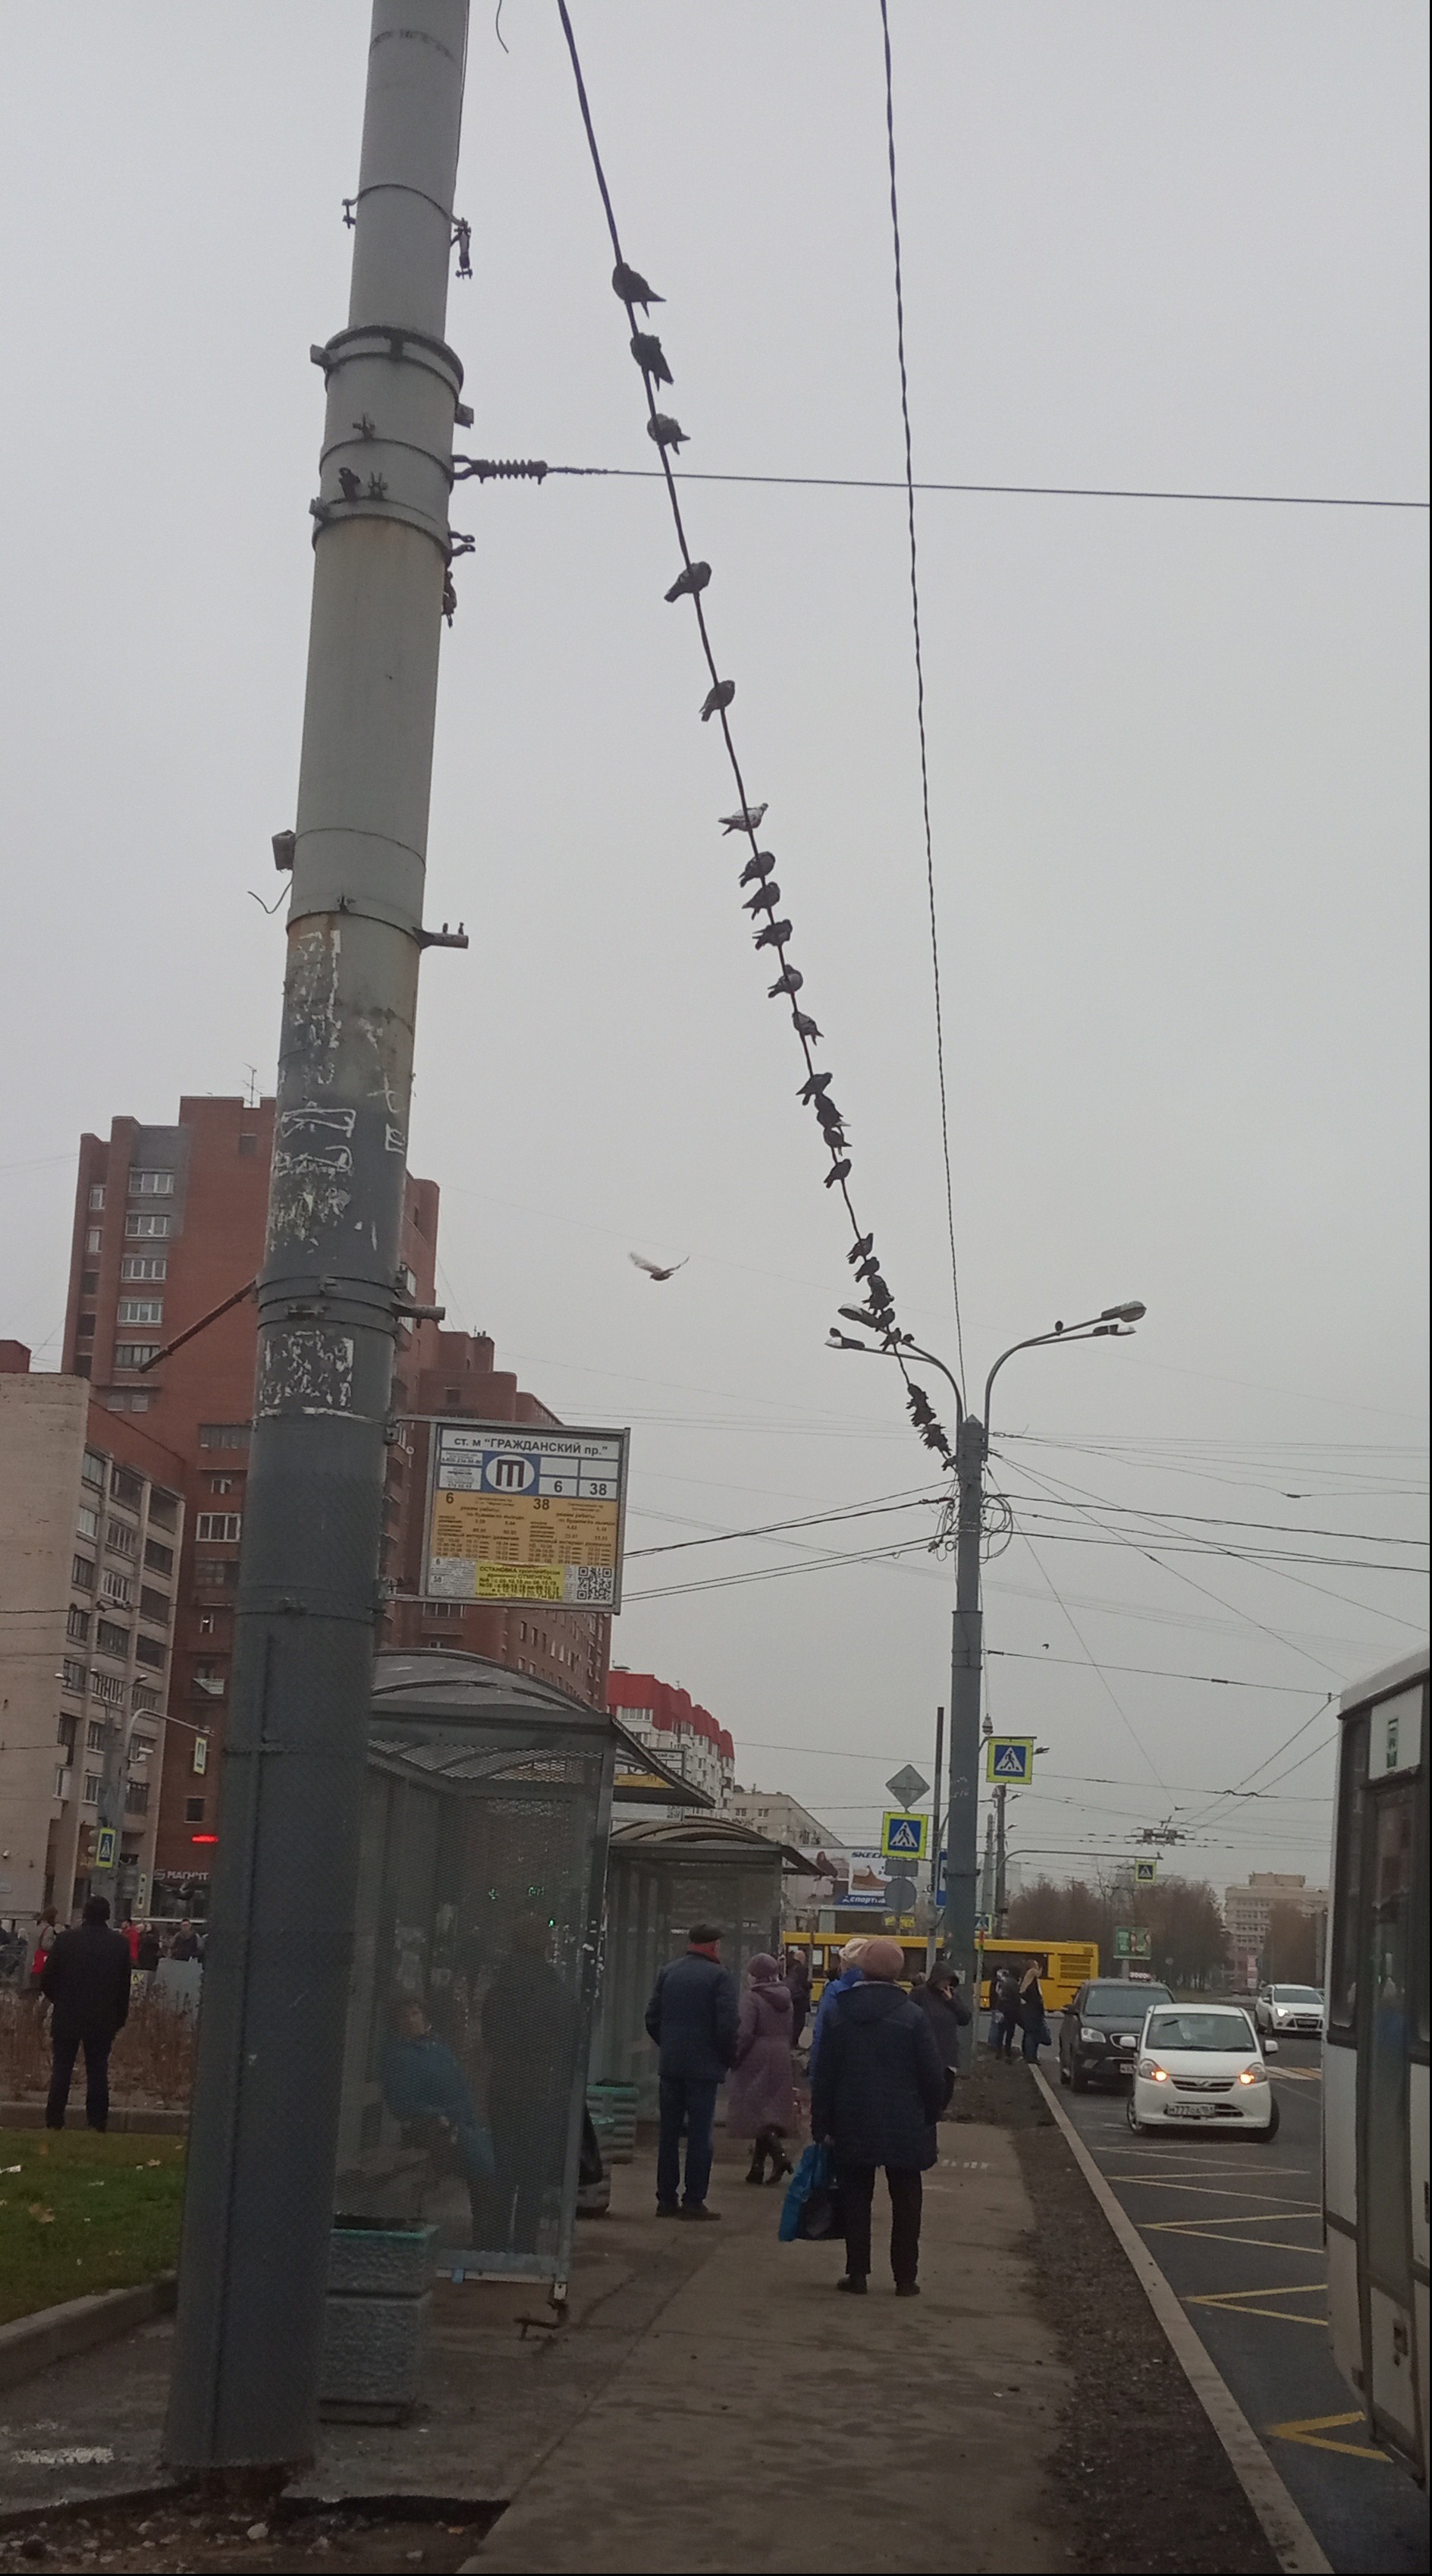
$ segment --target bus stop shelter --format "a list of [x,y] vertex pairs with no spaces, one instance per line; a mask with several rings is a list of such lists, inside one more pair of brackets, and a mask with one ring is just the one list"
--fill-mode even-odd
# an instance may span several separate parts
[[637,2087],[638,2108],[644,2113],[655,2107],[657,2059],[644,2030],[645,2007],[660,1966],[683,1951],[689,1927],[700,1920],[720,1926],[723,1959],[740,1986],[749,1960],[762,1951],[780,1956],[783,1875],[801,1856],[736,1822],[708,1813],[672,1820],[622,1823],[611,1834],[602,1981],[591,2059],[592,2081]]

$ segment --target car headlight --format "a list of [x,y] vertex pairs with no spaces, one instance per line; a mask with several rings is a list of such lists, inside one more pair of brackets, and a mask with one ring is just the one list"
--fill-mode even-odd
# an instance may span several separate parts
[[1249,2086],[1269,2083],[1269,2076],[1265,2066],[1259,2064],[1240,2069],[1237,2080],[1241,2085]]
[[1144,2056],[1139,2061],[1137,2071],[1139,2076],[1158,2082],[1165,2082],[1169,2080],[1168,2071],[1150,2057]]
[[1092,2046],[1102,2046],[1106,2044],[1106,2038],[1104,2032],[1089,2026],[1081,2026],[1079,2035],[1081,2043]]

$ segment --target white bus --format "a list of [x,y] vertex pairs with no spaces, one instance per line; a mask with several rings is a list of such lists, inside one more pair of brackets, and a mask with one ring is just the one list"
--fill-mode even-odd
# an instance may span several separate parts
[[1343,1694],[1340,1716],[1324,2054],[1324,2220],[1328,2253],[1331,2333],[1337,2365],[1361,2400],[1370,2434],[1426,2481],[1428,2453],[1429,2193],[1428,1880],[1428,1655],[1425,1648]]

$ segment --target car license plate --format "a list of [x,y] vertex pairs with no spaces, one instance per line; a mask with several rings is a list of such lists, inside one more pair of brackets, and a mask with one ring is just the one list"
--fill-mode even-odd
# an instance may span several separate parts
[[1194,2120],[1200,2120],[1215,2116],[1214,2105],[1200,2102],[1174,2103],[1167,2105],[1166,2117]]

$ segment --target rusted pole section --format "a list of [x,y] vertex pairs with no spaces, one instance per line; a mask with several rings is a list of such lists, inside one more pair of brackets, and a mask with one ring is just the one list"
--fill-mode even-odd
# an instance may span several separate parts
[[378,1585],[387,1420],[400,1290],[399,1264],[440,631],[451,550],[447,510],[462,371],[444,339],[466,38],[467,0],[375,0],[347,326],[320,350],[328,407],[315,524],[315,568],[265,1263],[257,1283],[259,1349],[220,1831],[190,2150],[166,2456],[189,2470],[275,2469],[310,2457],[314,2440]]

